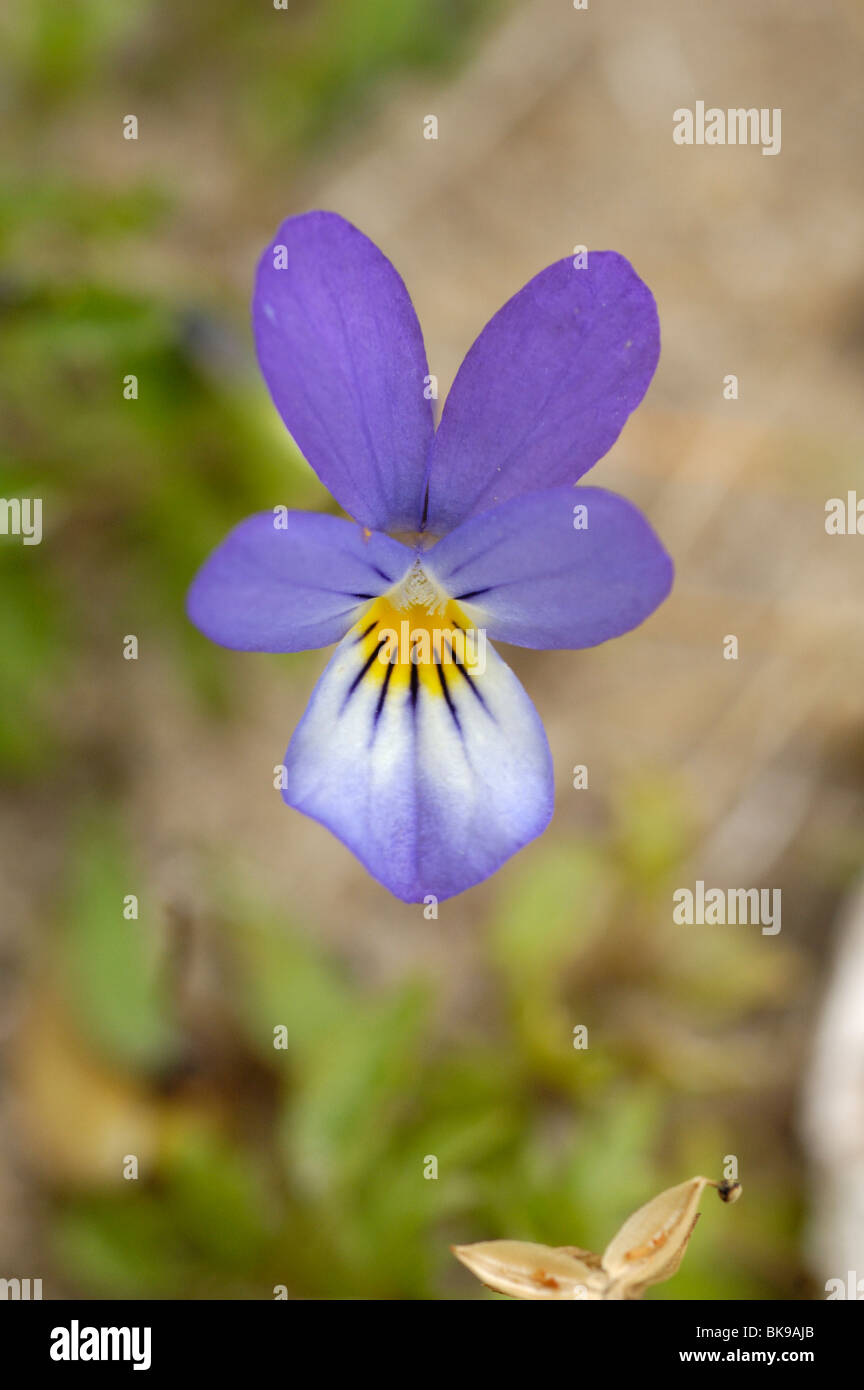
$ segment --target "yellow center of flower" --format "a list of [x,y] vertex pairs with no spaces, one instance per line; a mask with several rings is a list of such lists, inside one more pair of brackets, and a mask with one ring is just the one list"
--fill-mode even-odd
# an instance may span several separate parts
[[392,689],[407,688],[415,699],[420,687],[449,700],[449,682],[481,674],[485,663],[484,634],[480,634],[455,602],[436,586],[417,560],[401,582],[385,594],[371,602],[354,628],[355,640],[362,645],[364,663],[368,662],[368,675]]

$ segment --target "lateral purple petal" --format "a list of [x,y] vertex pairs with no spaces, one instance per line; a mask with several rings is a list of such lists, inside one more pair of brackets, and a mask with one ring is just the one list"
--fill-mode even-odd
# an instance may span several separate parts
[[253,514],[235,527],[201,567],[187,595],[187,613],[193,624],[212,640],[228,648],[276,653],[301,651],[339,643],[371,598],[380,595],[402,578],[413,562],[413,551],[385,535],[365,532],[355,523],[333,516],[300,512]]
[[537,275],[490,320],[468,353],[450,390],[436,436],[430,465],[428,527],[433,533],[446,533],[468,517],[527,492],[575,482],[608,451],[647,390],[659,357],[659,322],[653,296],[625,258],[614,252],[590,251],[585,268],[576,269],[572,259],[560,260]]
[[366,236],[336,213],[313,212],[284,221],[259,262],[252,307],[253,326],[259,362],[277,410],[305,458],[342,507],[365,526],[378,530],[417,529],[422,514],[428,453],[433,435],[432,403],[423,396],[428,369],[421,330],[405,285],[391,263]]
[[486,629],[490,638],[531,649],[588,648],[627,632],[643,621],[668,595],[673,581],[673,564],[658,538],[638,509],[617,494],[590,487],[566,487],[527,495],[468,521],[438,542],[424,557],[424,568],[461,606],[473,624]]

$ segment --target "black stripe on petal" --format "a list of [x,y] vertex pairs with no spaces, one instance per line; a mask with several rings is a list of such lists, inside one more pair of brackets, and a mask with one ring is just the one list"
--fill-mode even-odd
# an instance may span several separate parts
[[[464,664],[454,654],[452,641],[448,640],[448,651],[452,664],[467,683],[472,692],[486,712],[494,722],[494,717],[491,712],[482,693]],[[454,621],[454,626],[461,631],[466,631],[459,623]]]
[[373,723],[372,736],[370,740],[370,746],[374,739],[378,724],[385,702],[388,690],[389,684],[393,674],[394,667],[394,663],[388,663],[388,665],[376,705],[373,717]]
[[412,661],[410,665],[410,699],[413,711],[416,711],[419,694],[419,670],[417,664]]
[[472,692],[486,712],[493,718],[483,695],[479,688],[470,674],[463,664],[454,659],[453,664],[459,673],[467,683]]
[[344,711],[351,697],[369,670],[373,663],[378,657],[381,649],[387,639],[382,637],[367,659],[363,666],[354,678],[345,695],[340,712]]
[[439,662],[436,667],[442,692],[444,696],[455,725],[461,736],[462,733],[461,724],[457,710],[448,686],[443,667]]

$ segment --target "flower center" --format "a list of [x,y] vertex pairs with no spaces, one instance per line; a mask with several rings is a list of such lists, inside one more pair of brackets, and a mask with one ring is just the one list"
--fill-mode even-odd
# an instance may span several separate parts
[[417,558],[402,580],[385,594],[370,603],[355,626],[355,641],[362,644],[370,675],[394,687],[407,686],[415,699],[420,685],[439,696],[448,697],[448,679],[460,679],[455,667],[462,667],[461,675],[480,675],[485,668],[485,634],[473,626],[459,607],[426,573]]
[[426,574],[419,559],[416,559],[412,567],[397,589],[394,606],[400,610],[415,608],[423,608],[429,616],[442,615],[446,612],[449,601],[446,594],[442,592]]

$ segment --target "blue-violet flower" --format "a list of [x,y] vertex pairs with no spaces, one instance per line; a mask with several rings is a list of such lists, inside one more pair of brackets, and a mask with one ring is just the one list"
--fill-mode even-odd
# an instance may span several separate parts
[[660,352],[655,300],[624,257],[609,251],[559,261],[538,274],[494,316],[471,348],[455,378],[436,431],[424,342],[407,290],[392,264],[363,233],[334,213],[314,212],[285,221],[259,263],[252,309],[258,359],[276,408],[307,461],[352,520],[277,508],[242,521],[206,561],[189,590],[188,616],[207,637],[231,649],[286,653],[338,643],[286,752],[283,800],[328,827],[393,894],[408,902],[447,898],[477,884],[546,828],[553,810],[553,770],[547,738],[534,707],[514,674],[485,639],[536,649],[589,648],[634,628],[664,600],[672,584],[672,563],[646,520],[631,503],[603,489],[573,486],[609,449],[649,386]]

